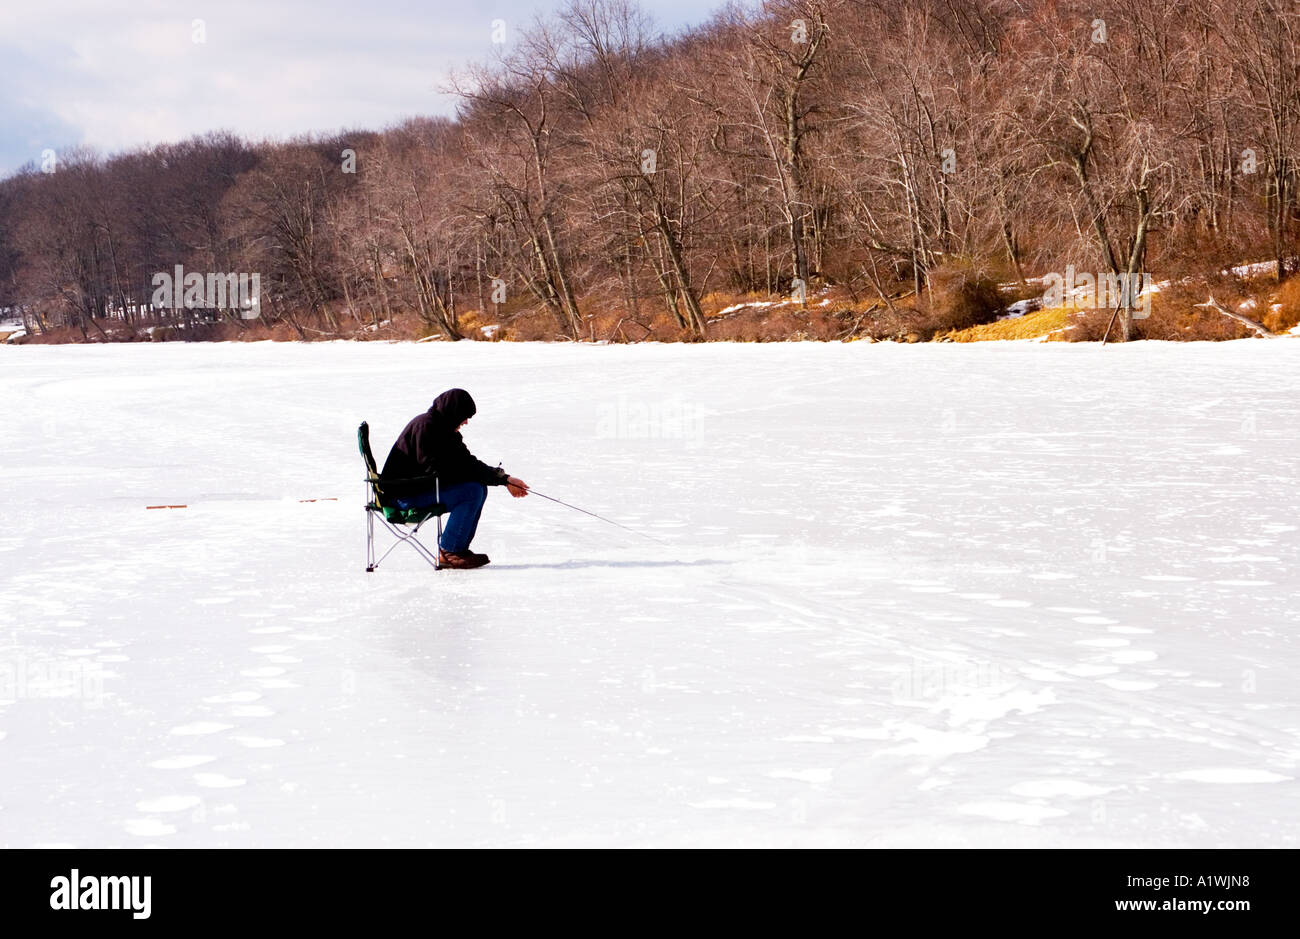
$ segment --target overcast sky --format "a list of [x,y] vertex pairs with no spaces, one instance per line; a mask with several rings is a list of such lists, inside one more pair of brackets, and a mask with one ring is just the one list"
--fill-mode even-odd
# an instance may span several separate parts
[[[223,128],[253,139],[344,128],[380,128],[411,115],[452,112],[451,100],[437,92],[451,68],[490,57],[492,20],[505,20],[507,41],[536,15],[561,8],[561,0],[121,0],[0,0],[0,177],[41,156],[41,151],[87,143],[109,154],[144,144],[172,141]],[[705,21],[723,0],[650,0],[644,4],[664,32]],[[198,44],[192,39],[194,20],[202,19],[207,41]]]

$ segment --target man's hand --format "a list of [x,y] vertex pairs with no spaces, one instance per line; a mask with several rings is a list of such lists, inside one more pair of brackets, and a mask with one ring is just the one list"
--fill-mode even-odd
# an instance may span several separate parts
[[528,493],[528,487],[525,482],[515,477],[507,477],[507,489],[514,498],[524,498]]

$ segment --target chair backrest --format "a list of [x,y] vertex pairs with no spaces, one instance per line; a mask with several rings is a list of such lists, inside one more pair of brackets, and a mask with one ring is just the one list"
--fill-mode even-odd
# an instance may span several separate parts
[[368,422],[363,421],[358,427],[357,436],[359,450],[365,463],[368,475],[372,484],[378,480],[378,472],[375,460],[370,446]]

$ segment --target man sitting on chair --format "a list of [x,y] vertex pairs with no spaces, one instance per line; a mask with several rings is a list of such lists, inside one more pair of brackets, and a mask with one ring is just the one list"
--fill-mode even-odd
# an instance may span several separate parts
[[[487,486],[506,485],[512,497],[521,498],[528,494],[527,484],[497,468],[489,467],[470,453],[459,431],[476,412],[476,406],[468,391],[456,388],[439,394],[428,411],[410,421],[395,442],[379,477],[385,502],[399,508],[428,508],[440,501],[449,511],[439,547],[439,564],[444,567],[464,569],[477,568],[489,563],[489,556],[469,551],[486,498]],[[433,483],[401,483],[388,481],[437,475],[438,489],[436,495]]]

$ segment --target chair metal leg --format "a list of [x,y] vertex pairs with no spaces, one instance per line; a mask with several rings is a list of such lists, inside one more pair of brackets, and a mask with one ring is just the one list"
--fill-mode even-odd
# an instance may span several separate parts
[[[439,560],[441,556],[441,538],[442,536],[441,513],[435,517],[436,527],[436,549],[438,553]],[[440,494],[439,481],[435,477],[435,502],[440,503]],[[436,570],[441,570],[440,562],[434,565]]]
[[374,572],[377,566],[375,559],[374,544],[374,512],[367,507],[366,511],[367,517],[367,572]]
[[407,533],[381,517],[381,521],[390,532],[396,540],[382,556],[374,563],[376,568],[401,543],[406,542],[417,551],[426,562],[438,569],[438,557],[428,549],[417,537],[419,526]]
[[[374,530],[376,514],[383,510],[373,507],[378,505],[378,493],[374,491],[373,484],[368,484],[366,509],[367,517],[367,572],[375,572],[379,566],[398,545],[404,542],[415,548],[422,558],[437,570],[441,569],[438,553],[427,548],[417,537],[420,530],[427,518],[417,524],[409,531],[391,522],[381,514],[378,519],[396,540],[382,555],[376,557]],[[440,546],[442,532],[441,515],[436,516],[438,542]],[[435,478],[435,501],[440,501],[440,492]]]

